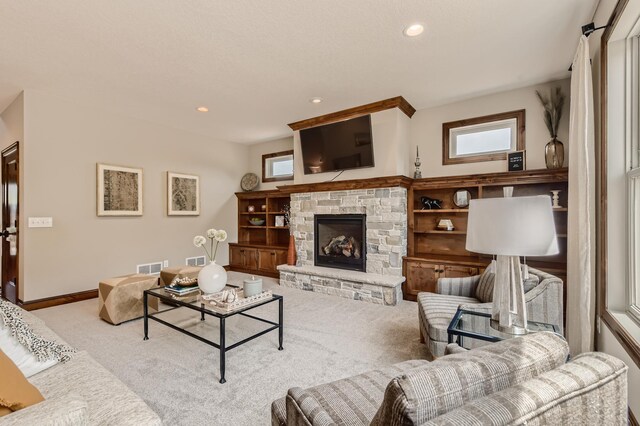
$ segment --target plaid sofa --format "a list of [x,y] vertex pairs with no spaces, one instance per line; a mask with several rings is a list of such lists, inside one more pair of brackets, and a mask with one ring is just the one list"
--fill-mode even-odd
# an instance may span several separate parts
[[291,388],[285,397],[272,402],[272,425],[442,425],[583,424],[627,425],[627,366],[619,360],[603,353],[587,353],[567,362],[569,348],[563,338],[553,333],[542,332],[511,339],[468,351],[458,351],[432,362],[424,360],[409,361],[307,389]]
[[[442,278],[437,281],[436,293],[423,292],[418,294],[418,313],[421,339],[426,342],[429,350],[434,357],[442,356],[448,341],[447,329],[459,306],[469,310],[488,313],[492,311],[493,284],[492,273],[486,270],[480,275],[461,278]],[[530,277],[529,286],[525,281],[525,300],[528,320],[537,321],[556,325],[563,335],[563,285],[562,280],[548,273],[532,268],[528,268]],[[476,345],[482,345],[484,342],[472,341]]]

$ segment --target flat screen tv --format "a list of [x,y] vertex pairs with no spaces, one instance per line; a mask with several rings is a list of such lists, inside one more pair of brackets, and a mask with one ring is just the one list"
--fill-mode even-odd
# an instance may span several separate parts
[[304,174],[312,174],[339,171],[374,166],[373,144],[370,114],[348,120],[301,130],[300,135]]

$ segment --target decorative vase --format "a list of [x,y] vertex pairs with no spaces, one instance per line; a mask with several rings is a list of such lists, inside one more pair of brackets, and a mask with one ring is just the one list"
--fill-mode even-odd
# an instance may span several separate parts
[[563,167],[564,159],[564,147],[562,142],[558,141],[556,137],[555,137],[545,145],[545,157],[546,167],[549,169],[558,169]]
[[296,266],[297,256],[295,245],[295,239],[293,235],[290,235],[290,239],[289,243],[287,260],[287,264],[291,266]]
[[198,275],[198,285],[201,291],[206,294],[209,293],[215,293],[220,291],[227,285],[227,274],[224,268],[213,261],[201,269]]

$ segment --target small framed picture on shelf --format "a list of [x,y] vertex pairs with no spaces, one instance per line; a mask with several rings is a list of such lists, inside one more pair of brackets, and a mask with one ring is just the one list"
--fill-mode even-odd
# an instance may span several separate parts
[[277,215],[279,216],[275,216],[275,226],[278,227],[284,227],[285,225],[285,216],[283,215]]
[[517,151],[508,153],[508,171],[521,171],[526,170],[526,151]]

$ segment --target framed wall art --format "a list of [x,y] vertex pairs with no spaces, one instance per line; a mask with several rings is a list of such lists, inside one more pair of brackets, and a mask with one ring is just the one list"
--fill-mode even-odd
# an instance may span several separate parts
[[143,186],[143,172],[142,168],[136,168],[103,164],[97,163],[97,216],[142,216],[143,212],[143,200],[142,196]]
[[168,209],[167,214],[170,216],[196,216],[200,214],[200,195],[199,176],[195,175],[191,175],[172,172],[167,172],[167,191]]

